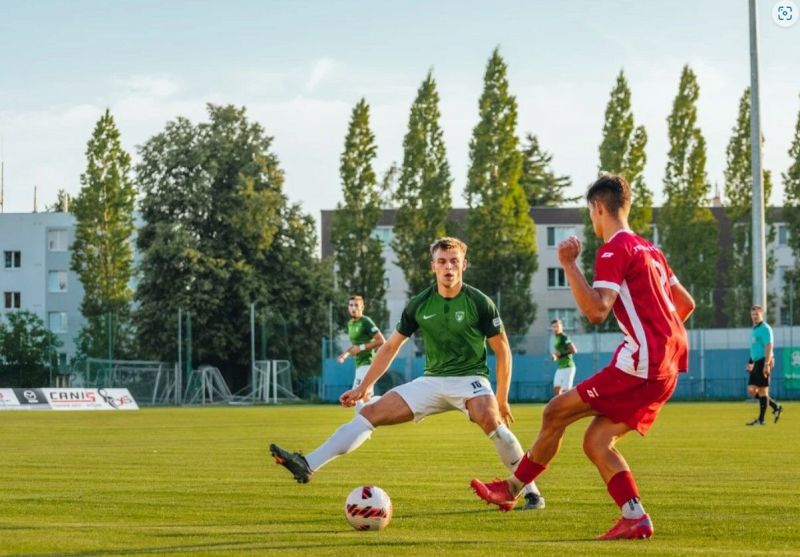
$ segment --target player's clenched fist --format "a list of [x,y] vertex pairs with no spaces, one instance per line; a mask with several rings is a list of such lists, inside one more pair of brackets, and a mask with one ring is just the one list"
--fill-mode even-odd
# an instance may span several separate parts
[[575,261],[580,253],[582,248],[580,240],[574,235],[560,242],[558,246],[558,256],[560,261],[563,265],[571,263]]
[[350,407],[355,406],[356,402],[364,398],[364,394],[360,388],[355,388],[347,391],[341,395],[339,399],[341,404],[346,407]]

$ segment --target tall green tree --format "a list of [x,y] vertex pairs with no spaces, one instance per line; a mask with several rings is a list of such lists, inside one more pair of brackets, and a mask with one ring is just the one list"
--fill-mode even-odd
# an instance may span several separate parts
[[[217,365],[235,386],[242,386],[249,378],[250,334],[250,304],[267,313],[273,324],[285,320],[289,336],[284,345],[269,343],[271,356],[291,357],[299,374],[317,373],[320,353],[318,342],[329,298],[325,290],[312,288],[323,268],[314,255],[316,236],[309,228],[309,218],[289,204],[283,190],[284,175],[276,155],[271,150],[273,140],[260,125],[248,119],[245,108],[209,105],[207,121],[196,124],[179,117],[142,145],[136,176],[144,194],[141,204],[143,223],[138,235],[138,246],[143,255],[136,295],[139,306],[136,315],[138,341],[148,356],[173,362],[177,349],[177,313],[179,308],[192,319],[193,363]],[[300,331],[292,328],[298,307],[319,319],[319,326]],[[319,296],[310,301],[298,289],[302,284]]]
[[789,168],[782,175],[784,187],[784,201],[783,218],[789,228],[788,242],[794,256],[795,266],[787,277],[782,299],[782,304],[789,312],[790,322],[794,324],[800,323],[800,110],[797,117],[794,135],[788,152],[791,162]]
[[693,326],[706,327],[712,325],[714,304],[713,297],[717,274],[717,262],[719,254],[718,224],[707,204],[710,188],[706,173],[706,143],[701,131],[697,126],[697,110],[696,105],[700,92],[695,73],[686,65],[682,72],[679,89],[674,101],[672,111],[668,118],[668,130],[670,146],[664,181],[666,200],[659,216],[658,224],[662,247],[676,276],[691,292],[697,304],[693,317]]
[[132,299],[131,281],[133,256],[131,241],[135,228],[133,215],[136,191],[130,175],[131,167],[131,156],[122,149],[119,131],[110,112],[106,110],[97,123],[86,148],[87,168],[80,178],[81,189],[71,208],[76,220],[75,241],[72,246],[71,266],[78,276],[84,288],[81,310],[86,322],[79,338],[79,353],[86,356],[125,357],[132,355],[130,328],[130,303]]
[[542,149],[536,136],[528,132],[526,136],[526,144],[522,146],[523,163],[519,182],[525,193],[528,203],[531,207],[535,206],[546,207],[559,207],[579,200],[581,196],[575,197],[566,196],[566,191],[572,184],[570,177],[565,175],[557,176],[552,167],[552,154]]
[[61,342],[46,326],[42,319],[27,310],[6,313],[5,318],[0,317],[0,386],[9,387],[41,387],[49,384],[50,375],[57,369],[57,349],[61,346]]
[[[752,200],[751,127],[750,90],[748,86],[740,99],[738,115],[726,151],[726,167],[724,172],[726,203],[725,212],[732,225],[732,242],[725,255],[727,260],[725,288],[723,297],[724,309],[729,327],[748,327],[751,323],[749,309],[753,297],[752,278]],[[772,191],[771,174],[768,170],[763,173],[763,196],[768,200]],[[767,228],[767,244],[775,240],[775,229],[770,224],[770,213],[766,210]],[[767,255],[767,276],[773,275],[775,264],[774,254]]]
[[531,279],[538,266],[536,243],[536,231],[525,192],[519,182],[522,166],[522,156],[516,134],[517,116],[516,98],[510,94],[507,76],[507,66],[496,48],[487,65],[484,80],[484,89],[479,101],[480,120],[474,129],[470,144],[470,165],[465,193],[468,208],[466,220],[466,236],[470,245],[468,257],[470,267],[465,280],[497,299],[507,330],[512,334],[524,334],[535,318],[536,307],[531,294]]
[[332,219],[331,240],[333,247],[340,302],[338,307],[345,307],[341,300],[351,293],[365,297],[365,311],[382,329],[388,326],[388,311],[386,305],[385,262],[382,254],[383,244],[373,233],[381,213],[381,199],[373,163],[377,149],[374,135],[369,126],[369,105],[362,98],[353,109],[340,162],[340,173],[344,202],[337,204],[337,210]]
[[[646,161],[646,151],[647,136],[644,126],[636,126],[632,110],[631,92],[623,71],[621,70],[611,91],[605,112],[605,120],[599,152],[598,174],[609,173],[622,175],[629,182],[632,192],[632,205],[628,223],[636,233],[647,238],[652,236],[651,229],[653,196],[645,182],[643,172]],[[593,280],[595,256],[597,250],[602,242],[594,233],[588,210],[583,209],[584,237],[581,261],[584,273],[590,284]],[[617,329],[615,320],[610,319],[599,325],[592,325],[585,319],[584,326],[603,331]]]
[[[606,108],[602,139],[599,149],[598,174],[609,173],[623,175],[631,186],[633,201],[629,219],[630,226],[636,233],[651,238],[652,206],[653,195],[645,183],[643,172],[646,161],[646,151],[647,136],[644,126],[635,126],[631,100],[631,92],[622,69],[611,92]],[[593,278],[595,253],[602,241],[594,235],[588,211],[584,211],[584,248],[581,255],[584,272],[591,284]]]
[[452,204],[451,195],[452,181],[440,122],[439,99],[435,81],[430,71],[419,89],[411,108],[407,132],[404,139],[404,157],[395,198],[398,204],[392,246],[397,258],[397,264],[403,271],[408,287],[406,294],[410,297],[428,286],[431,282],[429,245],[437,238],[448,234],[448,219]]

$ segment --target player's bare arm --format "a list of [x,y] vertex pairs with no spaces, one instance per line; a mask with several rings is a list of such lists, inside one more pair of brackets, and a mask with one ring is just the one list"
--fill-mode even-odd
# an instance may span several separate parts
[[408,338],[400,333],[395,331],[388,340],[382,343],[376,354],[362,383],[356,388],[347,391],[340,396],[340,402],[343,406],[350,407],[354,406],[357,401],[363,399],[366,394],[371,388],[386,371],[393,360],[401,348]]
[[773,346],[772,342],[765,345],[765,352],[764,350],[765,358],[763,373],[767,377],[769,376],[774,367]]
[[514,421],[508,400],[511,376],[511,353],[509,341],[505,332],[502,332],[488,339],[488,342],[496,357],[496,397],[501,418],[506,425],[511,425]]
[[671,292],[676,311],[683,322],[685,322],[693,312],[695,308],[695,301],[691,295],[679,282],[670,287]]
[[583,314],[594,324],[602,323],[610,312],[617,297],[617,292],[604,288],[593,288],[589,285],[577,263],[577,259],[582,249],[580,240],[573,235],[558,244],[558,255],[577,305]]

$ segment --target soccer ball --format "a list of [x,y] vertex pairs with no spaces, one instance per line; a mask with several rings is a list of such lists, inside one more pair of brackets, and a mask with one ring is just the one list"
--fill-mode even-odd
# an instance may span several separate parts
[[382,530],[390,523],[392,516],[392,503],[386,492],[378,487],[374,486],[361,486],[353,490],[347,497],[345,507],[345,515],[349,523],[357,530]]

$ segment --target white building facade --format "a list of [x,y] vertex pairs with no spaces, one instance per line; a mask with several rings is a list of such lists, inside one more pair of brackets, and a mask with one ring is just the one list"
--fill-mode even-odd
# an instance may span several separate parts
[[39,317],[63,344],[56,349],[60,366],[66,366],[68,361],[76,352],[75,341],[84,321],[80,311],[84,290],[76,274],[70,270],[70,246],[74,241],[75,218],[69,213],[5,213],[0,215],[0,306],[0,313],[4,318],[9,312],[27,310]]

